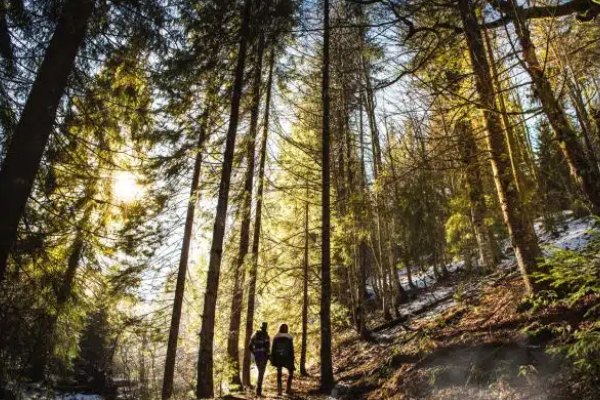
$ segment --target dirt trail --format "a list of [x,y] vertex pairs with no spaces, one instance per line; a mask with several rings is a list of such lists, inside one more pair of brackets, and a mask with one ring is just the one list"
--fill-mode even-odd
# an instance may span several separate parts
[[[283,394],[280,396],[277,395],[276,372],[273,368],[267,368],[263,390],[263,396],[259,398],[254,394],[254,390],[249,390],[245,392],[232,394],[222,397],[222,399],[227,400],[273,399],[300,400],[327,400],[331,397],[318,393],[319,381],[316,375],[307,377],[295,376],[293,383],[293,390],[291,394]],[[284,371],[284,389],[286,376]]]

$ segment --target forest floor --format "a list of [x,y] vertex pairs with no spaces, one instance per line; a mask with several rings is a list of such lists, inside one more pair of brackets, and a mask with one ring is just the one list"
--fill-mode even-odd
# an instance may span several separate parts
[[[525,294],[524,287],[511,257],[507,257],[496,272],[484,277],[479,276],[469,277],[458,267],[445,281],[429,282],[428,287],[409,303],[402,306],[404,312],[398,320],[382,323],[373,329],[372,341],[361,340],[352,332],[339,333],[334,358],[334,371],[337,384],[330,396],[316,395],[318,370],[314,370],[311,378],[296,379],[294,395],[280,397],[276,396],[275,372],[271,372],[267,377],[264,398],[315,399],[474,399],[526,399],[535,400],[576,398],[577,384],[562,365],[562,361],[545,352],[553,337],[540,327],[551,325],[561,325],[572,329],[589,322],[584,319],[585,312],[600,302],[600,295],[590,295],[570,307],[560,305],[545,307],[538,311],[519,311]],[[590,219],[570,219],[563,232],[557,238],[538,231],[546,252],[555,247],[574,250],[583,247],[589,238]],[[227,399],[251,399],[253,395],[232,395]]]

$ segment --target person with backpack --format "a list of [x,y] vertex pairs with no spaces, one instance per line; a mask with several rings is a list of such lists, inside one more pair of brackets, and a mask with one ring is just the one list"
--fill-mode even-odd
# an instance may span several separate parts
[[269,358],[270,338],[267,332],[268,324],[263,322],[260,329],[253,335],[250,341],[250,350],[253,355],[258,371],[258,378],[256,392],[258,397],[262,397],[262,386],[266,368]]
[[271,364],[277,368],[277,375],[278,395],[282,395],[282,368],[286,368],[288,371],[288,375],[286,393],[291,393],[291,389],[293,377],[293,372],[295,369],[295,363],[293,339],[291,335],[288,332],[288,324],[281,324],[279,331],[273,340],[271,355]]

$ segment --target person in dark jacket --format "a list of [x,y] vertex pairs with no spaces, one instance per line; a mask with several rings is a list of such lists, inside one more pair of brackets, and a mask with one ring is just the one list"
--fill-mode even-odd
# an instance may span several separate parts
[[285,368],[288,370],[288,375],[286,393],[290,394],[293,377],[293,372],[295,369],[295,363],[293,339],[292,337],[288,332],[288,324],[282,324],[275,338],[274,336],[271,353],[271,364],[277,368],[277,375],[278,395],[282,395],[282,369]]
[[263,322],[260,329],[252,336],[250,343],[250,350],[253,355],[258,371],[258,378],[256,392],[257,396],[262,396],[262,386],[266,368],[269,358],[270,338],[267,332],[268,323]]

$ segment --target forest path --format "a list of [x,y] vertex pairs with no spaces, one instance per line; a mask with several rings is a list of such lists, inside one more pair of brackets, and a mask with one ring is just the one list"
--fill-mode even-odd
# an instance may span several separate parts
[[[259,397],[254,394],[254,389],[243,392],[230,394],[221,398],[224,400],[246,400],[257,399],[302,400],[328,400],[333,398],[329,396],[318,393],[319,384],[318,375],[314,375],[303,377],[296,373],[292,385],[293,390],[291,394],[287,394],[277,395],[276,371],[273,368],[267,367],[263,389],[263,396]],[[285,381],[287,376],[284,371],[283,384],[285,389]]]

